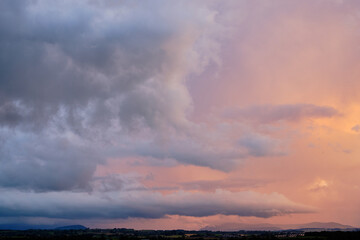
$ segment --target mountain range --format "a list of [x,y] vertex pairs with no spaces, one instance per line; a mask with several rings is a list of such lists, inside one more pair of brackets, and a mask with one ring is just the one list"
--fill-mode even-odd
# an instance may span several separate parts
[[27,230],[34,229],[41,230],[39,229],[48,230],[81,230],[88,229],[88,228],[82,225],[70,225],[66,226],[50,225],[35,225],[27,224],[15,223],[12,223],[8,224],[0,224],[0,230]]
[[[238,223],[226,223],[218,225],[207,226],[199,230],[216,231],[238,231],[242,230],[249,231],[279,231],[290,230],[313,231],[325,231],[323,230],[331,231],[336,230],[347,231],[360,230],[360,229],[349,225],[344,225],[339,223],[333,222],[310,222],[312,223],[298,224],[280,224],[260,223],[256,224]],[[83,230],[88,228],[82,225],[70,225],[66,226],[52,225],[35,225],[16,223],[11,224],[0,224],[0,230],[23,230],[36,229],[59,230]]]
[[256,231],[269,231],[294,230],[312,231],[335,230],[353,230],[357,229],[355,227],[334,222],[310,222],[312,223],[298,224],[277,224],[261,223],[257,224],[235,223],[225,223],[220,225],[206,226],[200,230],[221,231],[237,231],[241,230]]

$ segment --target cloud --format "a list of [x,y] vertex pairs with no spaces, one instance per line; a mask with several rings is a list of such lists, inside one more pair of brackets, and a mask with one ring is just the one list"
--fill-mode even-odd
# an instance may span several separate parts
[[[19,103],[28,111],[26,123],[42,127],[58,113],[60,109],[65,109],[65,115],[69,118],[77,117],[79,121],[97,121],[100,117],[103,127],[110,123],[104,119],[118,119],[125,128],[138,119],[147,127],[157,128],[185,121],[185,110],[191,106],[191,100],[184,85],[184,80],[189,69],[197,65],[190,56],[194,50],[193,45],[200,33],[200,28],[212,23],[212,11],[204,9],[200,12],[190,4],[167,4],[161,1],[154,1],[150,4],[137,2],[125,1],[112,7],[94,2],[78,1],[75,5],[70,1],[62,1],[51,5],[44,1],[3,1],[2,7],[0,31],[1,39],[0,49],[3,55],[0,61],[0,101],[10,104]],[[84,119],[80,117],[78,112],[91,105],[92,111]],[[19,118],[11,118],[8,112],[6,121],[16,125],[22,122]],[[73,124],[68,118],[66,124]],[[179,12],[177,7],[185,9]],[[201,53],[196,53],[200,57]]]
[[0,107],[0,125],[9,126],[15,126],[24,119],[21,118],[23,118],[22,114],[18,110],[15,104],[13,103],[4,102]]
[[246,157],[245,153],[239,149],[217,146],[210,142],[206,142],[197,141],[190,137],[189,138],[181,139],[176,138],[164,144],[154,142],[139,144],[136,151],[140,156],[151,157],[157,159],[162,159],[166,162],[166,159],[173,159],[182,164],[191,164],[199,166],[204,166],[224,171],[228,171],[235,166],[238,161]]
[[93,190],[99,192],[105,192],[124,191],[145,190],[146,190],[146,187],[140,183],[141,177],[133,174],[108,174],[110,175],[100,176],[96,176],[92,178],[90,182],[91,190]]
[[253,156],[261,157],[262,156],[279,156],[287,154],[286,153],[283,148],[282,150],[281,146],[285,145],[278,140],[264,135],[256,134],[249,134],[241,137],[238,141],[239,146],[245,148],[248,153],[248,155]]
[[[181,153],[182,149],[170,150],[170,154],[156,153],[156,139],[169,135],[174,136],[190,129],[192,125],[187,116],[192,109],[192,100],[185,83],[188,73],[201,71],[207,63],[217,56],[207,54],[208,50],[216,50],[217,44],[211,37],[212,26],[218,25],[214,19],[215,11],[205,5],[201,8],[196,7],[199,3],[168,3],[164,1],[153,1],[148,3],[129,1],[116,2],[85,1],[63,1],[50,4],[46,1],[4,1],[0,2],[0,53],[0,138],[2,142],[0,149],[0,187],[40,191],[89,190],[96,167],[110,157],[136,156],[140,155],[176,158],[180,162],[216,167],[216,163],[206,163],[207,159],[195,156],[212,156],[208,153]],[[146,151],[138,143],[144,140],[155,149]],[[107,180],[105,188],[113,188]],[[217,162],[214,157],[208,161]]]
[[360,132],[360,125],[358,124],[354,126],[350,129],[356,132]]
[[232,170],[240,163],[250,157],[282,156],[287,154],[287,145],[285,140],[280,140],[274,137],[257,132],[246,126],[230,125],[226,126],[219,124],[215,124],[215,126],[200,127],[195,125],[188,129],[190,132],[185,131],[177,135],[170,135],[163,139],[156,138],[151,141],[147,140],[138,140],[132,151],[143,157],[150,157],[149,162],[153,161],[160,164],[159,160],[168,161],[174,160],[181,164],[189,164],[207,167],[227,172]]
[[99,156],[89,145],[80,144],[70,137],[58,136],[46,136],[10,131],[3,131],[1,133],[0,159],[1,163],[0,172],[0,187],[39,191],[60,191],[78,189],[89,189],[89,184],[97,165],[104,161],[103,157]]
[[317,179],[316,181],[312,183],[308,189],[311,191],[316,192],[327,190],[329,187],[329,182],[323,179]]
[[253,121],[261,123],[272,123],[280,121],[297,122],[305,119],[322,118],[329,118],[340,115],[340,114],[335,108],[327,106],[319,106],[311,104],[286,104],[284,105],[260,105],[248,107],[236,110],[231,110],[225,113],[225,116],[236,119],[249,121]]
[[[58,188],[46,181],[30,181],[24,176],[10,184],[9,176],[23,168],[13,160],[16,154],[12,144],[40,146],[46,143],[55,143],[43,148],[41,158],[37,159],[36,152],[28,150],[23,153],[24,164],[33,170],[43,171],[38,177],[45,175],[46,170],[51,171],[53,165],[62,164],[63,169],[88,161],[90,170],[85,174],[87,179],[97,164],[110,156],[119,157],[131,155],[163,158],[172,158],[181,163],[224,169],[229,169],[243,154],[232,146],[218,150],[214,144],[206,146],[209,142],[196,136],[204,133],[188,134],[199,126],[188,119],[193,108],[192,100],[186,84],[187,77],[193,73],[199,74],[210,62],[220,64],[218,57],[219,46],[217,34],[224,27],[215,20],[217,11],[212,4],[186,2],[171,4],[161,1],[143,2],[124,1],[120,4],[95,1],[63,1],[51,4],[46,1],[5,1],[1,2],[0,25],[0,127],[6,132],[9,127],[15,131],[14,135],[6,134],[8,144],[1,149],[9,154],[6,164],[7,174],[0,179],[0,185],[17,187],[23,184],[45,190],[45,183]],[[77,156],[64,156],[64,160],[53,160],[52,154],[61,155],[61,148],[56,144],[63,139],[68,142],[69,152]],[[169,147],[158,147],[158,139],[173,139]],[[70,186],[59,186],[59,190],[75,188],[76,182]],[[96,149],[98,161],[88,157]],[[27,137],[31,138],[31,143],[25,143]],[[69,140],[69,135],[77,141]],[[186,134],[186,138],[178,137]]]
[[180,183],[179,185],[181,189],[190,190],[210,191],[214,191],[217,189],[224,189],[231,190],[229,189],[249,188],[253,189],[267,185],[270,182],[267,180],[243,179],[224,179],[222,180],[202,180],[186,182]]
[[52,192],[48,193],[27,193],[15,191],[10,191],[0,196],[0,208],[3,217],[34,217],[57,218],[76,219],[101,218],[127,218],[131,217],[148,218],[161,218],[167,215],[177,215],[201,217],[221,214],[226,215],[253,216],[265,218],[280,215],[302,213],[309,213],[315,211],[312,208],[292,202],[280,194],[275,193],[269,194],[262,194],[254,192],[240,192],[234,193],[223,190],[218,190],[214,193],[198,193],[178,192],[168,195],[162,195],[158,193],[146,192],[135,192],[104,194],[71,193],[67,192],[63,193]]

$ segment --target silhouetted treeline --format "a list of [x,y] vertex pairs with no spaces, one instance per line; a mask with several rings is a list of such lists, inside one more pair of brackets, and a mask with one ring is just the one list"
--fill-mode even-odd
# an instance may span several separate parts
[[240,239],[249,240],[264,239],[268,240],[279,239],[306,239],[329,240],[360,240],[360,231],[354,231],[344,232],[340,231],[324,232],[310,232],[306,233],[298,231],[282,231],[278,232],[262,231],[248,231],[228,232],[196,231],[174,230],[167,231],[157,230],[144,230],[122,229],[87,229],[85,230],[28,230],[24,231],[12,230],[0,230],[0,240],[27,240],[31,239],[38,240],[44,240],[48,239],[59,240],[86,240],[90,239],[109,240],[190,240],[223,240],[227,239],[232,240]]

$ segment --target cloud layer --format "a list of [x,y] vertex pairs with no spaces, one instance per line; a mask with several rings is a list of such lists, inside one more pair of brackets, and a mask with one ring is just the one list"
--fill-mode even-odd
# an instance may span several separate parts
[[[144,192],[128,192],[123,194],[114,192],[106,195],[95,193],[91,194],[81,193],[41,193],[7,192],[6,197],[0,197],[0,209],[2,213],[2,217],[36,217],[59,218],[75,219],[92,218],[127,218],[131,217],[152,218],[161,218],[167,215],[180,215],[200,217],[221,214],[226,215],[253,216],[265,218],[280,215],[295,213],[308,213],[314,211],[314,209],[291,202],[282,195],[274,193],[269,195],[252,192],[242,192],[234,193],[219,190],[214,193],[199,193],[177,192],[173,194],[164,196],[158,193]],[[45,203],[43,199],[47,200]]]

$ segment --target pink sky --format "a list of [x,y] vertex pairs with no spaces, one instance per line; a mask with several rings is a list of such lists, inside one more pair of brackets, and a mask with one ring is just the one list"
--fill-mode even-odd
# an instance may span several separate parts
[[[197,122],[209,122],[212,118],[219,124],[228,124],[232,131],[237,131],[237,125],[249,132],[255,132],[280,141],[279,146],[286,154],[278,156],[247,157],[235,168],[228,172],[216,171],[208,168],[187,166],[162,167],[126,166],[129,171],[154,176],[143,183],[148,187],[177,187],[181,189],[193,191],[213,191],[217,188],[227,189],[234,192],[248,190],[264,193],[278,192],[295,202],[305,204],[316,208],[316,212],[311,214],[286,215],[267,219],[216,216],[194,219],[175,216],[161,222],[129,220],[129,226],[133,225],[150,229],[169,224],[171,229],[176,226],[193,227],[233,221],[246,222],[295,223],[318,221],[334,221],[359,227],[360,178],[358,173],[360,169],[359,134],[351,128],[359,123],[360,108],[358,91],[360,86],[359,46],[360,34],[358,26],[360,20],[356,13],[359,6],[356,2],[316,1],[312,2],[296,1],[274,1],[270,3],[262,1],[240,5],[238,9],[233,9],[232,18],[231,33],[220,53],[222,63],[215,75],[210,67],[198,76],[192,78],[188,85],[194,103],[194,116],[201,112]],[[274,112],[276,121],[263,121],[261,112],[255,113],[249,121],[240,118],[224,119],[224,110],[266,105],[276,106],[310,104],[335,108],[337,114],[325,116],[300,110],[285,112]],[[184,183],[193,182],[193,184],[178,186]],[[300,114],[293,120],[292,114]],[[164,194],[171,190],[164,190]]]

